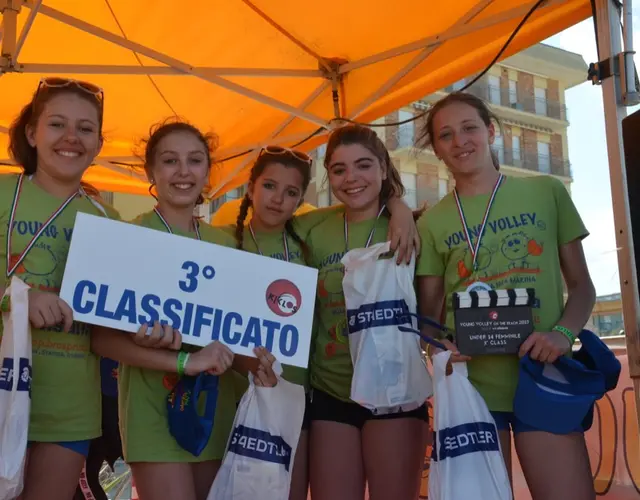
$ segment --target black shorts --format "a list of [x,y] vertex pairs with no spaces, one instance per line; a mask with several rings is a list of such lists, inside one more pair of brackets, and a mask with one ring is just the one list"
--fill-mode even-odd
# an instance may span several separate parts
[[345,402],[317,389],[312,389],[311,394],[311,402],[308,406],[310,415],[310,421],[330,421],[337,422],[353,426],[361,430],[367,421],[376,420],[386,420],[404,418],[416,418],[428,423],[428,412],[426,403],[416,409],[411,411],[380,415],[375,415],[369,410],[354,402]]
[[311,408],[310,399],[310,394],[308,391],[305,395],[305,408],[302,426],[302,430],[307,432],[310,428],[310,406]]

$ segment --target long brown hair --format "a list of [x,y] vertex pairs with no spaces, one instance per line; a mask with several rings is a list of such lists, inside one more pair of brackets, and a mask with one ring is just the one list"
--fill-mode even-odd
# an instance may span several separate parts
[[326,169],[329,165],[333,154],[338,147],[344,145],[358,144],[368,149],[379,161],[382,167],[386,169],[387,177],[383,180],[379,199],[381,203],[387,202],[391,197],[395,196],[400,198],[404,196],[405,190],[401,180],[400,174],[393,162],[385,145],[373,130],[367,127],[355,124],[351,124],[339,128],[333,131],[328,140],[324,163]]
[[[98,97],[84,90],[78,85],[53,86],[39,85],[31,99],[23,108],[11,124],[9,130],[9,142],[8,149],[10,158],[22,168],[25,175],[32,175],[36,173],[38,165],[37,149],[28,142],[27,135],[27,127],[35,127],[47,103],[58,95],[73,94],[85,100],[95,107],[98,115],[99,127],[98,133],[100,141],[104,140],[102,133],[103,115],[103,108]],[[83,188],[88,195],[99,198],[99,191],[89,183],[81,182]]]

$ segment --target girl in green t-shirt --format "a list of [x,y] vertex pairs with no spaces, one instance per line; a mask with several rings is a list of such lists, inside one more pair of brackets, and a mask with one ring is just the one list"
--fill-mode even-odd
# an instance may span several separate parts
[[[181,335],[170,325],[161,326],[157,321],[149,336],[145,324],[135,336],[105,328],[94,328],[91,347],[98,354],[120,362],[118,384],[121,433],[125,460],[130,464],[137,488],[142,498],[161,500],[171,498],[190,500],[205,500],[221,463],[222,455],[215,450],[223,449],[230,433],[235,413],[233,379],[229,370],[235,357],[228,347],[216,341],[201,349],[189,346],[190,355],[185,363],[185,352],[181,350]],[[155,127],[146,143],[144,158],[146,172],[158,203],[153,210],[138,217],[134,223],[145,227],[225,246],[234,246],[235,242],[227,233],[202,223],[193,215],[197,205],[203,201],[202,194],[209,178],[214,137],[205,135],[192,125],[178,121],[169,121]],[[169,431],[166,403],[167,395],[182,375],[197,375],[206,372],[220,376],[213,432],[205,448],[199,456],[195,456],[181,447]],[[272,386],[276,383],[271,367],[275,357],[262,348],[258,348],[257,385]],[[142,246],[141,251],[149,251]]]
[[[89,325],[74,322],[71,308],[58,296],[61,285],[76,213],[83,212],[118,219],[118,214],[97,197],[97,191],[80,180],[102,147],[103,91],[91,83],[50,76],[42,80],[32,98],[16,118],[9,131],[9,153],[23,171],[18,175],[0,175],[0,261],[6,280],[0,284],[0,295],[4,294],[6,283],[14,275],[30,286],[29,307],[32,341],[31,409],[29,419],[29,445],[23,495],[24,500],[42,499],[67,500],[74,495],[91,440],[101,435],[99,360],[90,350]],[[11,450],[0,450],[0,461],[4,454]]]
[[311,400],[310,476],[312,497],[316,500],[348,499],[355,500],[364,498],[366,482],[371,498],[417,499],[428,430],[426,404],[414,411],[380,416],[350,400],[350,393],[353,370],[348,343],[345,301],[342,286],[344,268],[340,260],[348,250],[386,241],[389,219],[385,206],[392,200],[400,200],[404,194],[402,182],[385,146],[372,129],[357,125],[350,125],[335,130],[329,138],[324,162],[332,192],[344,204],[309,231],[307,242],[310,248],[310,263],[319,270],[316,306],[316,328],[310,366]]
[[[308,258],[308,248],[303,240],[305,232],[303,227],[294,227],[294,213],[301,203],[310,181],[312,159],[305,153],[276,146],[267,146],[261,150],[257,159],[251,168],[247,192],[242,201],[236,225],[227,229],[233,231],[237,248],[284,261],[305,265]],[[293,500],[306,500],[308,491],[308,413],[306,410],[295,456],[289,498]],[[308,370],[303,368],[283,365],[283,376],[286,380],[303,386],[308,390]],[[252,358],[236,357],[238,369],[244,375],[252,366]],[[316,211],[314,219],[322,218],[322,211]],[[247,222],[249,209],[251,209],[251,216]],[[242,389],[247,388],[244,382]]]
[[[497,120],[483,101],[470,94],[453,93],[434,105],[428,114],[424,134],[426,142],[446,165],[455,179],[455,189],[422,217],[418,224],[424,245],[417,266],[420,308],[423,315],[439,321],[444,307],[447,327],[455,328],[451,299],[452,293],[480,289],[534,288],[536,297],[533,313],[535,330],[520,347],[518,354],[481,355],[471,358],[459,355],[451,338],[443,341],[454,353],[452,362],[467,361],[470,380],[484,399],[496,422],[507,469],[511,471],[511,435],[534,500],[589,499],[595,496],[583,431],[580,427],[568,435],[555,435],[532,427],[519,420],[513,413],[513,401],[518,381],[519,359],[527,353],[535,360],[552,364],[558,357],[570,353],[573,342],[588,320],[594,303],[595,294],[586,263],[581,241],[588,233],[563,183],[552,176],[504,177],[499,171],[499,163],[490,150],[495,138]],[[568,297],[565,305],[564,284]]]

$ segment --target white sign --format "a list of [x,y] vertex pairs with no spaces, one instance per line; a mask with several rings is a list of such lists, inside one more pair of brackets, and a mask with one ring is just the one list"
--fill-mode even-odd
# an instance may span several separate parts
[[159,320],[171,324],[182,333],[184,343],[203,347],[216,339],[227,345],[234,353],[253,356],[253,347],[264,346],[282,363],[302,367],[308,364],[318,271],[311,268],[126,223],[78,212],[74,228],[60,295],[74,310],[74,320],[136,333],[141,324]]

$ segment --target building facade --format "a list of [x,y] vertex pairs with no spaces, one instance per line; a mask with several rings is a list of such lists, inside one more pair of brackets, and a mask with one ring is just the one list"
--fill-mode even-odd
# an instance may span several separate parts
[[592,313],[589,324],[586,328],[591,328],[594,332],[603,337],[619,335],[624,335],[624,329],[621,294],[617,293],[597,297]]
[[[494,144],[494,150],[505,174],[519,176],[552,175],[562,180],[569,190],[572,179],[571,168],[568,157],[567,128],[569,124],[564,91],[586,80],[587,66],[582,56],[543,44],[538,44],[494,66],[466,91],[486,100],[503,124]],[[432,206],[453,188],[453,180],[443,163],[429,150],[421,150],[414,146],[424,120],[418,119],[399,126],[376,127],[376,131],[389,150],[407,191],[406,200],[411,207]],[[316,149],[313,180],[304,200],[318,206],[326,206],[337,202],[330,192],[323,165],[325,146]],[[451,92],[462,88],[470,77],[399,110],[375,122],[379,124],[391,124],[405,121],[424,111],[431,104]]]

